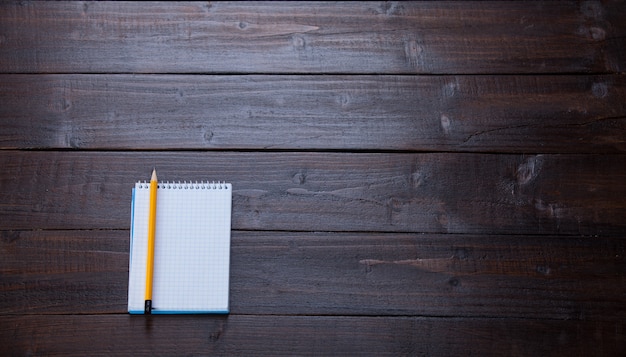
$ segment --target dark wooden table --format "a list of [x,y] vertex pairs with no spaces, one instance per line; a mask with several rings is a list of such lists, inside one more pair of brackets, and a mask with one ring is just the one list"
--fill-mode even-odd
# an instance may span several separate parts
[[[0,10],[0,355],[410,355],[605,356],[626,354],[626,3],[622,1],[546,2],[189,3],[2,2]],[[225,180],[233,184],[230,316],[130,316],[126,313],[131,188],[136,180],[147,180],[154,165],[165,180]]]

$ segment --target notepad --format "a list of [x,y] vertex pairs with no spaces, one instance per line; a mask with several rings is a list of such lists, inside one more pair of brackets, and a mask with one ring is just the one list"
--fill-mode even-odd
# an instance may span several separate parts
[[[152,304],[152,314],[203,313],[229,313],[229,274],[232,186],[228,183],[158,183],[157,197]],[[132,192],[128,305],[128,312],[132,314],[143,314],[145,289],[150,191],[148,183],[137,182]]]

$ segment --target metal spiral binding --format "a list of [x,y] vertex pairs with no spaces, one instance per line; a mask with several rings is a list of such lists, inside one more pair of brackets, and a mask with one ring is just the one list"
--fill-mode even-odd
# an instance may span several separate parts
[[[181,182],[181,181],[175,182],[177,181],[167,181],[163,182],[159,182],[157,187],[160,189],[220,189],[227,189],[226,181],[202,181],[198,182],[188,181],[190,182],[185,181]],[[146,181],[137,181],[136,187],[140,189],[150,189],[150,183]]]

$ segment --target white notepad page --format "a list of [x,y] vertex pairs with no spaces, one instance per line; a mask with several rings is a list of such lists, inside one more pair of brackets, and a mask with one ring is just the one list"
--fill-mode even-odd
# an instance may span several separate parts
[[[157,194],[152,310],[152,314],[165,313],[228,313],[231,212],[232,188],[229,183],[199,183],[195,184],[159,183]],[[137,183],[133,189],[129,275],[128,310],[131,313],[143,314],[144,310],[148,223],[150,192],[148,183]]]

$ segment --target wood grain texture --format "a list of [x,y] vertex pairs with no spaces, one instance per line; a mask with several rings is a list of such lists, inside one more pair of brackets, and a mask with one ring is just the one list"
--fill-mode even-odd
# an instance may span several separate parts
[[[416,318],[308,316],[230,316],[226,317],[186,316],[157,316],[150,319],[134,316],[96,316],[66,315],[62,316],[0,316],[0,339],[12,342],[0,344],[0,353],[4,355],[62,355],[66,356],[155,355],[178,355],[183,351],[188,354],[277,356],[275,355],[324,355],[330,352],[340,355],[374,355],[407,356],[424,355],[450,356],[467,355],[494,356],[582,355],[592,356],[620,355],[626,351],[623,321],[600,323],[589,321],[562,321],[514,319],[445,319]],[[537,343],[527,343],[530,338]]]
[[[626,259],[624,238],[487,235],[471,235],[271,232],[250,232],[234,231],[232,235],[230,301],[231,315],[344,315],[522,318],[625,321],[626,308],[619,296],[626,294]],[[127,293],[129,231],[115,231],[2,231],[0,238],[0,314],[81,314],[126,313]]]
[[546,153],[552,152],[605,153],[626,151],[626,75],[583,76],[308,76],[211,76],[159,75],[145,76],[123,75],[5,75],[0,86],[0,148],[147,149],[239,149],[355,150],[456,151]]
[[277,6],[273,3],[115,3],[68,2],[56,3],[3,3],[0,8],[0,72],[19,73],[350,73],[556,73],[589,72],[603,73],[624,71],[626,47],[623,40],[626,32],[623,16],[626,6],[623,2],[542,1],[533,3],[509,2],[474,3],[466,2],[423,3],[385,2],[337,3],[287,3]]
[[[626,356],[626,74],[626,1],[487,2],[0,2],[0,355],[279,355]],[[230,316],[130,316],[126,313],[131,188],[136,180],[147,177],[155,165],[164,180],[226,180],[233,183]]]
[[52,152],[4,151],[0,157],[0,229],[117,229],[129,227],[131,189],[136,181],[156,167],[162,180],[227,180],[233,184],[233,229],[260,230],[420,232],[464,233],[622,235],[626,226],[624,212],[626,208],[626,155],[502,155],[434,153],[430,154],[230,152]]

